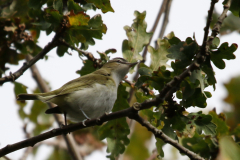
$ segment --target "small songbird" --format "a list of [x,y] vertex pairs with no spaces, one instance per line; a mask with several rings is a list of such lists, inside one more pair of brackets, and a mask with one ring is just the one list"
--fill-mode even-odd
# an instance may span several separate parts
[[98,118],[104,114],[111,111],[115,102],[117,98],[117,90],[119,84],[128,72],[131,67],[135,66],[139,62],[131,63],[122,58],[114,58],[106,63],[99,69],[89,74],[82,76],[67,83],[60,88],[50,92],[45,93],[27,94],[20,94],[17,96],[17,100],[40,100],[43,102],[50,102],[56,104],[57,106],[53,108],[46,110],[45,114],[64,114],[65,124],[66,126],[66,117],[70,119],[71,121],[80,122],[87,119]]

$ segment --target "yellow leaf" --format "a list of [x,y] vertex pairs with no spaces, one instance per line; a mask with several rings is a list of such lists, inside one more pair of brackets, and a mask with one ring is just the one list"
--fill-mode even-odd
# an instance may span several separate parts
[[90,18],[89,16],[82,12],[80,12],[76,14],[75,15],[72,11],[69,17],[68,15],[68,19],[70,26],[81,26],[88,25],[88,22]]

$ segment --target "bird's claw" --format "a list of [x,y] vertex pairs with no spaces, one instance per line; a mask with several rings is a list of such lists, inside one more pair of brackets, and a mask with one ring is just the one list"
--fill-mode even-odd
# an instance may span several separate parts
[[90,120],[90,118],[88,118],[82,121],[83,126],[87,127],[86,126],[85,121]]

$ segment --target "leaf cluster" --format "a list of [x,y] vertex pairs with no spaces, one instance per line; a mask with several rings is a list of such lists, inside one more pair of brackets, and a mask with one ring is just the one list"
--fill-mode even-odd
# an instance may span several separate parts
[[[213,159],[219,156],[223,158],[239,157],[239,146],[235,145],[240,142],[239,96],[239,77],[232,79],[229,83],[225,85],[229,93],[225,101],[233,106],[235,112],[222,113],[218,114],[213,110],[206,114],[201,111],[197,112],[186,112],[189,107],[205,108],[207,105],[207,99],[211,97],[211,93],[205,90],[208,87],[216,88],[217,81],[215,75],[212,65],[215,65],[219,69],[226,69],[225,61],[235,59],[234,53],[238,48],[237,44],[220,43],[220,39],[215,37],[210,46],[203,63],[195,70],[191,72],[189,77],[179,80],[179,83],[171,88],[172,93],[159,105],[140,111],[140,115],[158,130],[162,130],[166,135],[180,143],[186,148],[194,152],[207,159]],[[57,55],[61,57],[68,52],[70,46],[75,46],[83,50],[87,50],[91,45],[95,45],[95,39],[102,39],[103,34],[107,33],[107,26],[103,23],[102,16],[98,14],[91,17],[88,14],[89,9],[95,11],[99,8],[103,13],[110,12],[114,12],[109,0],[70,0],[66,1],[58,0],[44,0],[40,1],[34,0],[14,0],[6,6],[7,1],[0,3],[5,6],[1,11],[0,26],[0,78],[4,74],[7,69],[6,64],[12,64],[17,65],[27,54],[36,55],[43,50],[37,43],[41,32],[46,32],[47,36],[52,33],[58,34],[61,29],[65,27],[67,29],[61,34],[60,39],[64,40],[69,46],[56,41]],[[184,40],[181,40],[172,32],[162,39],[157,39],[154,47],[149,44],[153,33],[147,31],[147,24],[145,20],[146,12],[142,12],[134,11],[135,18],[131,26],[124,26],[127,38],[122,43],[122,49],[123,57],[130,62],[135,62],[142,59],[141,53],[144,47],[147,47],[151,60],[149,65],[141,63],[138,69],[139,76],[134,84],[125,83],[121,83],[118,88],[118,95],[112,112],[122,110],[130,107],[129,102],[137,102],[141,103],[156,98],[161,91],[175,78],[188,69],[188,67],[198,59],[197,55],[202,47],[196,42],[195,37],[188,37]],[[147,159],[149,155],[148,149],[144,144],[151,139],[152,134],[138,124],[134,128],[132,135],[130,137],[130,122],[125,118],[120,118],[108,122],[91,130],[94,135],[94,139],[99,138],[95,141],[107,140],[107,146],[108,158],[115,159],[124,153],[133,159]],[[47,109],[47,105],[36,100],[28,109],[26,101],[17,101],[19,115],[22,120],[33,125],[30,136],[35,136],[52,127],[53,123],[53,117],[42,113]],[[82,76],[90,73],[96,70],[110,59],[110,53],[115,53],[116,49],[109,49],[104,52],[97,52],[100,58],[96,60],[100,65],[91,59],[83,60],[83,67],[76,72]],[[239,31],[239,26],[235,16],[239,16],[240,10],[239,4],[237,0],[233,0],[230,10],[234,13],[223,23],[221,34],[225,34],[234,31]],[[49,158],[68,159],[67,151],[54,146],[54,150]],[[156,138],[156,149],[160,157],[165,157],[162,148],[166,143],[162,139]],[[20,93],[26,93],[26,86],[18,82],[14,82],[14,91],[16,95]],[[230,153],[229,149],[226,147],[228,144],[232,146],[234,153]],[[83,135],[80,131],[74,134],[78,138]],[[130,93],[134,93],[133,98],[128,101]],[[78,56],[81,58],[85,56],[81,51]],[[217,13],[212,17],[216,22]],[[228,137],[234,135],[234,140]],[[38,88],[33,92],[39,92]],[[128,92],[133,89],[135,92]],[[147,89],[148,93],[143,88]]]

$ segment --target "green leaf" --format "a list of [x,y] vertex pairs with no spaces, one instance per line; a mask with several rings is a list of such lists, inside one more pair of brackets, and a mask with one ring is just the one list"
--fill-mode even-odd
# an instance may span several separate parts
[[173,129],[179,131],[183,131],[186,126],[186,123],[182,120],[183,116],[181,115],[178,114],[180,113],[176,113],[172,116],[167,118],[169,119],[167,120],[169,120],[171,124]]
[[114,105],[112,112],[113,112],[125,109],[130,107],[128,102],[127,99],[129,94],[126,90],[126,84],[124,83],[120,85],[119,84],[118,90],[117,99]]
[[152,76],[152,70],[146,67],[142,67],[140,68],[139,68],[138,72],[141,76],[144,75],[148,76]]
[[79,11],[80,12],[84,11],[84,10],[79,4],[74,2],[74,0],[68,0],[67,5],[68,5],[68,9],[69,11],[73,10],[76,15]]
[[138,123],[136,123],[132,131],[133,131],[130,137],[131,137],[130,142],[131,142],[127,147],[125,152],[124,153],[125,156],[131,158],[129,159],[138,160],[143,160],[147,159],[150,156],[149,151],[149,147],[145,144],[152,140],[152,133],[150,132],[144,127]]
[[212,120],[212,116],[210,115],[201,114],[203,113],[201,111],[196,113],[191,113],[188,115],[189,119],[194,123],[191,124],[195,125],[197,130],[198,134],[202,134],[202,131],[204,131],[205,135],[212,135],[212,136],[216,135],[216,128],[217,128],[215,124],[211,122]]
[[167,55],[167,57],[173,59],[178,60],[175,63],[176,66],[175,65],[174,71],[176,67],[177,69],[183,69],[192,63],[193,58],[196,53],[198,50],[198,44],[191,39],[192,38],[187,38],[185,42],[179,42],[178,44],[174,44],[167,50],[170,54]]
[[107,54],[112,53],[116,53],[118,51],[116,49],[112,48],[113,49],[109,49],[104,52]]
[[168,38],[168,42],[169,42],[171,46],[174,45],[176,45],[180,43],[182,41],[180,39],[174,36],[172,37],[169,39]]
[[[240,24],[239,17],[234,15],[231,13],[229,14],[228,14],[226,18],[224,20],[221,26],[220,30],[220,34],[223,35],[229,34],[235,31],[239,33],[240,33]],[[214,26],[214,24],[218,21],[218,17],[220,17],[220,14],[215,12],[214,14],[213,12],[213,20],[210,26],[212,30]]]
[[101,59],[103,63],[107,63],[105,62],[109,61],[110,57],[107,55],[110,53],[116,53],[116,49],[109,49],[104,52],[103,53],[98,51],[97,52],[100,56]]
[[220,158],[218,159],[231,160],[238,160],[240,156],[240,149],[239,145],[235,143],[231,137],[230,137],[224,136],[226,137],[221,138],[219,142],[219,147],[220,151],[218,157]]
[[[33,106],[32,104],[30,112],[28,116],[29,120],[34,124],[33,132],[32,130],[34,136],[38,135],[44,131],[50,128],[51,127],[53,122],[54,122],[52,118],[52,121],[50,120],[53,115],[45,114],[45,111],[48,109],[47,104],[40,101],[34,101]],[[39,90],[37,89],[33,92],[35,93],[39,93]]]
[[67,34],[65,34],[65,38],[64,39],[69,43],[78,45],[80,41],[81,43],[81,49],[87,50],[85,49],[87,49],[89,45],[94,45],[95,43],[94,39],[92,38],[101,39],[103,35],[104,34],[105,34],[107,30],[107,28],[105,24],[103,24],[102,18],[100,14],[97,15],[93,17],[88,21],[88,25],[82,26],[71,26],[71,27],[68,31],[67,29]]
[[231,81],[223,85],[226,87],[226,88],[228,92],[228,94],[225,98],[224,101],[237,107],[238,108],[239,108],[240,100],[239,96],[240,92],[240,76],[238,76],[233,78],[230,80]]
[[28,4],[30,8],[36,9],[36,10],[41,8],[43,4],[44,4],[48,1],[46,0],[40,0],[42,1],[36,0],[29,0]]
[[[146,100],[151,99],[149,98],[153,98],[153,96],[151,95],[146,95],[142,93],[144,92],[138,91],[135,93],[135,96],[137,100],[137,102],[142,103]],[[142,109],[142,111],[143,111],[143,110]]]
[[18,94],[23,93],[27,93],[26,89],[28,88],[24,85],[20,83],[16,82],[14,82],[14,91],[16,98]]
[[222,115],[220,115],[225,113],[222,113],[218,115],[215,113],[217,112],[211,111],[210,110],[209,115],[213,116],[212,117],[212,122],[217,126],[216,131],[217,137],[219,138],[221,137],[229,134],[229,128],[224,120],[222,118],[221,119]]
[[218,47],[220,43],[220,39],[217,37],[215,37],[212,42],[211,46],[209,47],[212,49],[217,49],[217,47]]
[[34,56],[37,55],[41,50],[42,52],[42,48],[35,43],[36,42],[30,41],[26,41],[22,43],[15,43],[15,47],[20,51],[20,53],[27,55],[25,54],[30,54]]
[[68,151],[64,149],[62,149],[59,147],[54,147],[53,153],[52,151],[51,154],[47,159],[52,160],[56,159],[59,160],[64,160],[71,159],[70,155]]
[[164,127],[162,129],[163,132],[168,136],[174,140],[177,140],[178,142],[178,138],[175,132],[171,126],[170,121],[169,123],[168,119],[165,119],[165,117],[161,116],[162,117],[164,118],[161,118],[164,122]]
[[95,5],[91,3],[86,3],[88,4],[84,4],[82,7],[85,11],[89,10],[93,10],[96,11],[96,6]]
[[164,141],[158,138],[156,138],[156,146],[158,153],[161,157],[164,157],[164,155],[163,148],[162,150],[164,143],[165,145]]
[[[138,78],[137,82],[135,84],[136,87],[140,88],[143,84],[144,83],[146,83],[148,87],[149,86],[153,87],[155,89],[160,91],[164,86],[167,83],[171,80],[171,75],[170,71],[166,70],[165,66],[163,66],[159,68],[158,71],[154,71],[152,74],[152,76],[143,75],[142,74],[140,78]],[[143,73],[143,71],[140,72],[143,74],[147,74],[149,75],[150,70],[146,70],[148,72]],[[146,65],[145,68],[147,68]],[[141,67],[143,68],[145,67]],[[146,69],[142,69],[144,70]]]
[[213,85],[214,90],[216,89],[215,85],[217,82],[215,76],[215,72],[213,70],[212,66],[210,62],[210,58],[208,56],[205,61],[202,65],[202,71],[206,73],[206,78],[209,85]]
[[97,69],[94,67],[94,63],[90,60],[85,60],[84,62],[84,66],[80,69],[82,70],[79,70],[76,72],[82,76],[86,75],[87,74],[91,73]]
[[89,3],[93,3],[97,8],[101,9],[103,13],[110,12],[114,12],[114,11],[110,3],[110,0],[85,0]]
[[[192,89],[192,88],[190,89],[186,88],[183,93],[183,100],[181,101],[181,105],[182,105],[186,108],[192,106],[196,106],[201,108],[205,108],[207,105],[206,101],[206,97],[202,94],[202,92],[200,88]],[[187,97],[189,98],[185,98],[185,96]],[[208,95],[210,94],[208,93],[207,93]],[[205,93],[206,95],[206,92]],[[187,95],[189,96],[186,96]]]
[[136,19],[134,19],[134,22],[131,27],[127,26],[124,27],[125,30],[128,38],[128,40],[124,40],[122,46],[123,57],[130,62],[135,62],[142,59],[142,57],[139,53],[142,51],[143,47],[147,45],[152,35],[152,33],[147,33],[146,31],[147,25],[145,21],[146,14],[145,10],[143,13],[139,13],[138,11],[135,11],[134,14],[136,17]]
[[61,22],[63,18],[63,15],[60,14],[59,11],[53,9],[47,8],[46,10],[45,8],[45,13],[46,11],[47,15],[45,19],[54,26],[57,27],[59,27]]
[[170,53],[167,51],[170,46],[169,42],[165,39],[161,40],[162,39],[158,39],[157,42],[157,49],[155,49],[151,46],[148,46],[148,51],[151,55],[151,63],[150,68],[154,71],[155,71],[161,66],[167,66],[167,64],[166,64],[168,60],[167,56],[166,55]]
[[66,51],[67,53],[68,47],[64,45],[59,45],[57,49],[57,53],[59,57],[62,57],[63,56]]
[[191,138],[186,138],[182,139],[182,145],[192,151],[196,153],[197,154],[198,154],[204,158],[209,158],[212,153],[211,153],[213,149],[214,148],[210,148],[210,146],[213,146],[211,141],[207,140],[210,139],[201,135],[196,134]]
[[[99,128],[98,132],[99,134],[100,139],[102,139],[107,138],[108,144],[107,153],[111,152],[110,158],[110,159],[114,159],[114,157],[118,156],[118,155],[123,153],[125,149],[125,145],[128,145],[130,141],[129,140],[127,136],[130,132],[128,125],[126,121],[126,118],[121,118],[119,119],[113,120],[108,122]],[[119,86],[118,89],[117,99],[115,103],[112,111],[114,112],[125,109],[130,107],[127,101],[128,95],[128,91],[127,93],[126,88],[123,84]]]
[[[20,83],[16,82],[14,82],[14,90],[15,96],[16,98],[18,94],[23,93],[27,93],[26,89],[28,88],[24,85]],[[24,120],[27,116],[27,115],[24,110],[24,108],[26,105],[27,104],[26,101],[16,101],[16,102],[19,106],[19,108],[18,113],[22,120]]]
[[202,94],[207,98],[207,97],[204,92],[205,87],[204,82],[205,80],[202,74],[202,71],[200,70],[194,70],[189,78],[192,83],[196,83],[195,82],[197,79],[199,81]]
[[229,59],[235,59],[235,55],[232,53],[235,52],[238,46],[236,45],[238,44],[233,44],[229,47],[228,48],[228,43],[226,42],[224,43],[219,47],[217,51],[211,51],[211,60],[214,64],[214,65],[220,69],[224,69],[225,67],[225,61],[224,63],[223,59],[231,60]]
[[[233,133],[235,137],[237,142],[239,143],[240,139],[240,124],[238,124],[238,126],[234,129]],[[228,128],[229,128],[229,127],[228,126]]]
[[[0,9],[1,17],[1,18],[9,18],[11,19],[18,18],[22,21],[20,22],[23,23],[26,21],[28,22],[29,20],[27,18],[27,14],[29,9],[28,2],[29,1],[23,0],[15,0],[13,1],[6,1],[8,2],[4,1],[7,3],[1,5],[1,11]],[[16,24],[17,24],[16,20],[15,22],[11,21]],[[4,19],[0,20],[2,21]]]
[[232,14],[228,15],[226,19],[223,22],[222,26],[220,30],[221,35],[227,34],[231,33],[235,31],[239,33],[240,33],[240,24],[239,17],[236,16]]
[[62,13],[63,7],[63,5],[62,0],[54,0],[53,3],[53,8],[57,10],[61,13]]
[[125,149],[125,145],[128,145],[130,141],[129,140],[127,136],[130,132],[128,125],[125,118],[121,118],[119,119],[113,120],[108,122],[99,128],[98,133],[101,140],[107,138],[107,147],[108,145],[107,152],[112,154],[106,157],[108,157],[111,159],[113,159],[118,156],[118,155],[123,153]]

